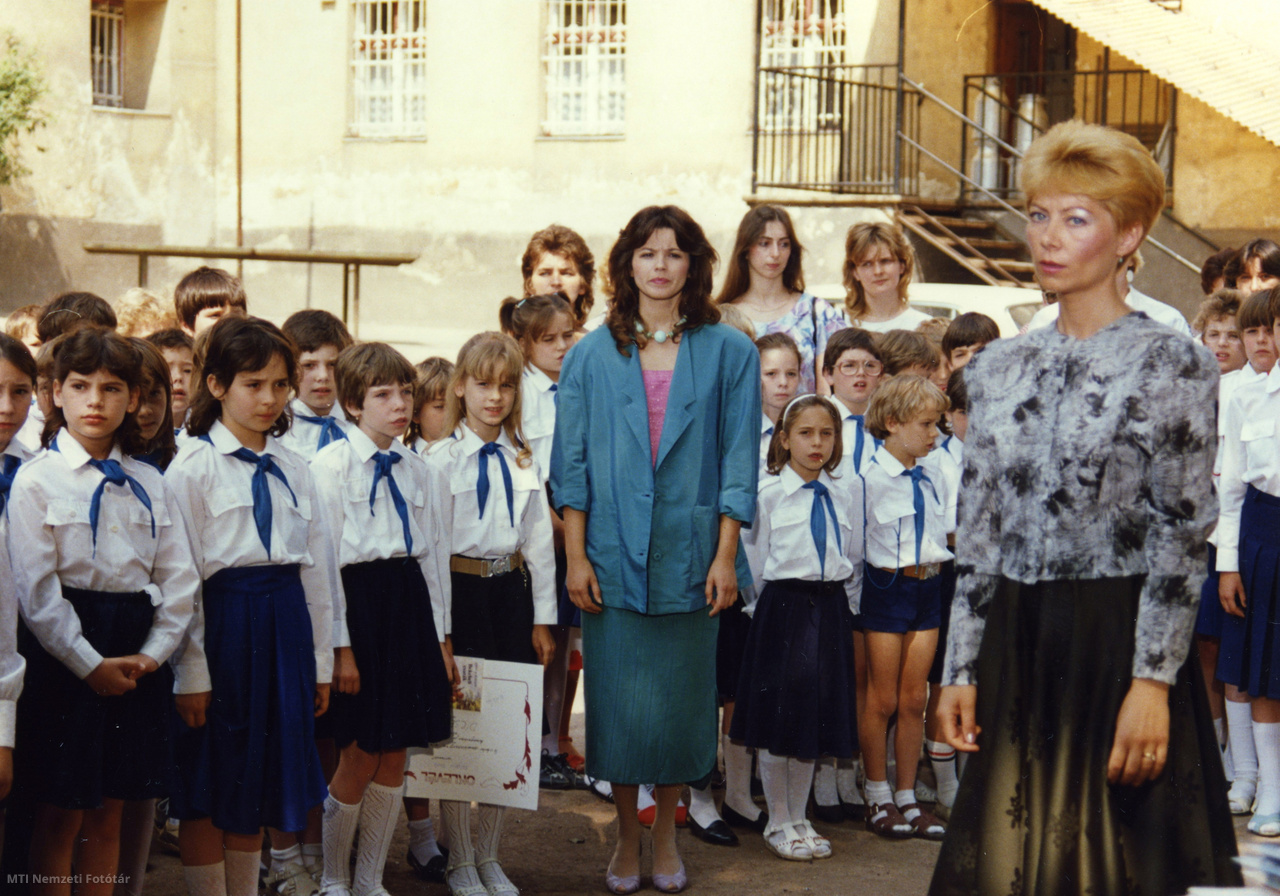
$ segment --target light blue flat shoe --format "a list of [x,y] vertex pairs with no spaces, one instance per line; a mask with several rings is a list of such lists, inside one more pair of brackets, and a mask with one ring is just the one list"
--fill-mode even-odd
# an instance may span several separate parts
[[1280,836],[1280,813],[1263,815],[1254,814],[1247,824],[1247,828],[1250,832],[1263,837],[1275,837]]

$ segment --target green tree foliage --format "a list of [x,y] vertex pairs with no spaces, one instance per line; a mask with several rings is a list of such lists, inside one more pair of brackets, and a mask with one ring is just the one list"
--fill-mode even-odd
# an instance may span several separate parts
[[19,161],[17,142],[20,134],[33,132],[46,123],[46,116],[37,106],[46,88],[34,54],[24,47],[14,34],[0,34],[0,185],[7,184],[29,172]]

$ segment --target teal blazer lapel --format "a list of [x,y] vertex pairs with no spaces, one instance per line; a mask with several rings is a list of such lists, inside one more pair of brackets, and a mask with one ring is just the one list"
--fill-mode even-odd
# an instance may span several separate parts
[[623,414],[630,429],[637,441],[641,456],[649,462],[644,465],[652,471],[652,453],[648,425],[648,409],[638,349],[632,344],[630,351],[630,357],[621,370],[622,376],[617,384],[623,405]]
[[680,342],[670,390],[656,462],[654,466],[655,470],[661,467],[666,457],[693,420],[692,408],[696,399],[696,386],[694,366],[692,356],[692,345],[700,334],[695,330],[684,335]]

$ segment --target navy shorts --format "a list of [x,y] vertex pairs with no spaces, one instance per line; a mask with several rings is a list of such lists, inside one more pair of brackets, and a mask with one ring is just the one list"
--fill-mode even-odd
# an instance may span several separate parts
[[905,633],[909,631],[921,631],[940,628],[942,576],[922,580],[888,572],[867,565],[864,572],[859,621],[864,632]]

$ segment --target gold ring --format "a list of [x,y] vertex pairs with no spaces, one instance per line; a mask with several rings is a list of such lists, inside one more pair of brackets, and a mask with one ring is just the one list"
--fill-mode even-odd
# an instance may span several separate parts
[[1154,762],[1157,758],[1156,754],[1148,753],[1143,753],[1143,759],[1145,760]]

